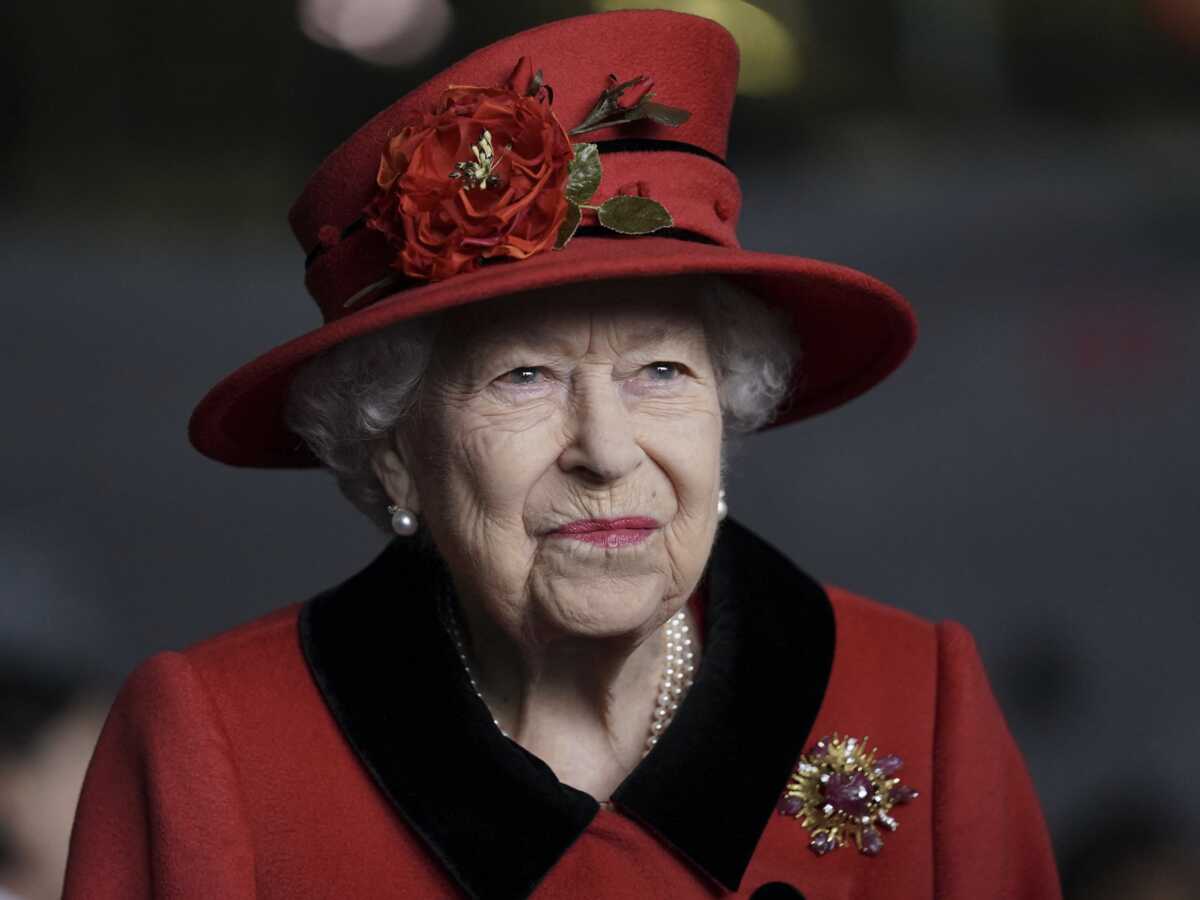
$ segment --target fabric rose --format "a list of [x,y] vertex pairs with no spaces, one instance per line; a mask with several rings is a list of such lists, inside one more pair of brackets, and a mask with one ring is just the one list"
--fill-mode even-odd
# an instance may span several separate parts
[[431,112],[413,114],[387,143],[377,174],[378,192],[364,211],[367,226],[382,232],[399,252],[390,266],[413,278],[438,280],[477,269],[484,259],[498,257],[523,259],[553,246],[568,205],[564,192],[573,153],[569,137],[551,111],[545,91],[514,90],[518,81],[529,79],[519,64],[507,88],[457,87],[448,88]]

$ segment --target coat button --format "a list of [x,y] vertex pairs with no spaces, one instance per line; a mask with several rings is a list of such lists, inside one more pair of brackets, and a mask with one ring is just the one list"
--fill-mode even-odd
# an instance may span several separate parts
[[751,895],[751,900],[805,900],[804,895],[794,887],[784,882],[777,881],[762,884]]

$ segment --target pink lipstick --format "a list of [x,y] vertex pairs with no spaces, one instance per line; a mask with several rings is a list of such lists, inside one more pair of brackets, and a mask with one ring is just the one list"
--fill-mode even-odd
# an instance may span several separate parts
[[652,518],[639,516],[608,519],[592,519],[578,520],[565,524],[549,534],[554,537],[570,538],[612,549],[638,544],[646,540],[660,527],[658,521]]

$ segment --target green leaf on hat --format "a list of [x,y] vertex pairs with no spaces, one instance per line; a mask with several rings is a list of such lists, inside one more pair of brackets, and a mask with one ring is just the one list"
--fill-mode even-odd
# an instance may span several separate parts
[[629,195],[621,195],[610,198],[599,207],[598,216],[600,225],[623,234],[645,234],[673,226],[673,219],[665,207],[653,200],[647,198]]
[[576,204],[586,203],[598,189],[602,176],[601,165],[597,145],[593,143],[577,143],[572,145],[574,156],[569,166],[569,173],[564,192],[568,199]]
[[566,216],[559,229],[554,249],[562,249],[573,237],[580,223],[581,217],[581,211],[578,205],[569,201]]
[[646,117],[659,124],[675,127],[687,121],[691,115],[689,111],[648,101],[640,105],[640,110]]

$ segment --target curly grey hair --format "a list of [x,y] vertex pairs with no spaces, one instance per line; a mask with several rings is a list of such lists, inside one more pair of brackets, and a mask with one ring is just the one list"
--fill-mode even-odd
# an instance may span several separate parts
[[[414,409],[423,375],[430,359],[441,316],[437,314],[403,321],[390,327],[346,341],[307,362],[292,381],[285,413],[287,424],[334,475],[343,494],[383,530],[389,530],[390,518],[385,509],[390,501],[371,466],[372,456],[389,445],[393,431]],[[699,278],[699,301],[711,358],[718,377],[718,391],[726,436],[750,433],[772,420],[786,399],[800,354],[789,327],[780,322],[777,314],[739,285],[717,275]]]

